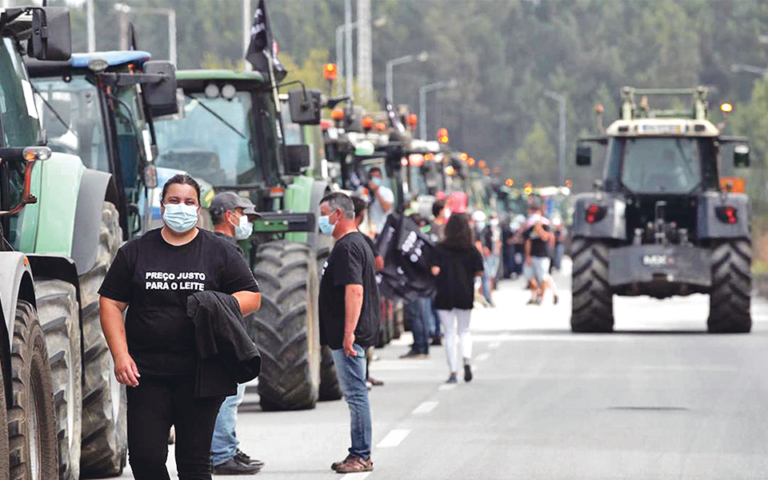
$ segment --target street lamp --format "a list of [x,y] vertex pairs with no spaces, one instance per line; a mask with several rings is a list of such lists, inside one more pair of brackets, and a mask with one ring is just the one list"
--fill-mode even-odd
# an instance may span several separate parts
[[[345,45],[345,36],[347,24],[343,24],[336,27],[336,43],[335,47],[336,53],[336,59],[337,69],[341,78],[345,78],[349,82],[348,93],[351,92],[351,86],[353,81],[350,75],[345,75],[346,67],[344,59],[345,55],[344,49]],[[386,16],[382,16],[372,21],[373,26],[377,28],[383,27],[388,24],[388,19]],[[349,24],[350,36],[354,29],[358,27],[358,22],[353,22]],[[342,95],[342,89],[341,82],[337,82],[337,95]],[[348,59],[350,62],[349,72],[352,72],[351,55],[351,46],[350,46]]]
[[559,185],[565,185],[565,167],[566,145],[566,97],[556,92],[550,91],[545,91],[543,95],[559,103],[559,148],[558,159],[559,181]]
[[120,19],[121,49],[128,50],[129,46],[127,43],[127,32],[128,28],[127,19],[127,14],[133,12],[149,14],[164,15],[168,17],[169,53],[169,58],[172,64],[177,65],[176,17],[175,9],[165,8],[134,7],[121,3],[117,3],[112,7],[121,14]]
[[386,100],[390,101],[394,105],[395,103],[394,98],[393,71],[395,66],[413,62],[413,61],[426,62],[429,58],[429,53],[425,51],[415,55],[407,55],[390,60],[386,64]]
[[764,77],[768,77],[768,69],[767,69],[752,65],[736,63],[731,65],[730,69],[732,73],[741,73],[739,72],[749,73],[760,76]]
[[427,112],[426,97],[429,92],[446,88],[455,88],[458,84],[457,79],[453,79],[449,82],[441,81],[425,85],[419,88],[419,101],[420,113],[419,117],[420,125],[419,127],[421,140],[427,140]]

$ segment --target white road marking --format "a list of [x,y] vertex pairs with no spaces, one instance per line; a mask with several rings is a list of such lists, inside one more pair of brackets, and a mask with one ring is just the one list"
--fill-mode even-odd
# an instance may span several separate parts
[[440,386],[439,386],[438,390],[441,391],[449,391],[455,388],[456,388],[457,385],[455,384],[445,384]]
[[475,361],[480,362],[486,361],[490,356],[490,354],[486,352],[484,352],[476,357],[475,360]]
[[412,411],[412,414],[424,414],[429,413],[436,408],[439,402],[435,401],[428,401],[420,404],[417,408]]
[[500,347],[501,346],[501,342],[497,342],[499,341],[491,343],[488,347],[491,349],[496,349]]
[[358,473],[353,473],[345,474],[342,478],[341,476],[342,479],[351,480],[362,480],[368,477],[372,472],[362,472]]
[[399,446],[402,441],[410,434],[410,430],[397,430],[397,429],[389,432],[380,442],[377,446],[377,448],[391,448]]

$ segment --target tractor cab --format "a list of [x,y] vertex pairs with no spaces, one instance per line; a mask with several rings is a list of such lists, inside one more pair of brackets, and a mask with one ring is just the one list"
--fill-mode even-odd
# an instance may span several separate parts
[[132,50],[73,54],[69,61],[57,62],[28,61],[27,66],[30,74],[36,103],[41,115],[41,123],[47,132],[48,144],[53,151],[80,156],[86,168],[111,173],[118,191],[122,193],[118,198],[118,208],[124,233],[128,238],[144,231],[149,227],[151,217],[148,211],[141,212],[140,205],[147,205],[146,196],[157,184],[157,175],[154,164],[158,149],[152,119],[158,116],[176,113],[178,109],[173,65],[163,61],[152,61],[150,53]]

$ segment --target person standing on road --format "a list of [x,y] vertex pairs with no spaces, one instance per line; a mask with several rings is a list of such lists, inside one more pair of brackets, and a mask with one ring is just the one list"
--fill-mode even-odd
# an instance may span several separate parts
[[542,214],[540,205],[534,202],[529,207],[530,216],[523,234],[525,241],[525,263],[530,275],[529,281],[532,295],[529,304],[541,305],[546,291],[550,262],[548,247],[552,239],[550,222]]
[[383,184],[382,170],[378,167],[372,167],[369,172],[370,180],[368,186],[371,192],[371,200],[368,211],[371,224],[375,229],[375,234],[380,234],[384,227],[388,215],[392,212],[395,198],[392,190]]
[[464,380],[469,383],[472,379],[471,360],[472,344],[469,328],[474,299],[474,279],[483,275],[483,258],[474,243],[473,232],[466,214],[453,214],[445,227],[445,237],[438,247],[436,257],[433,261],[432,273],[437,276],[437,289],[435,304],[445,335],[445,347],[450,376],[446,383],[456,383],[458,371],[457,358],[457,333],[460,344],[464,365]]
[[[127,387],[127,414],[129,458],[134,477],[139,480],[169,480],[166,464],[168,435],[172,425],[176,431],[176,460],[180,480],[211,480],[211,443],[216,417],[225,396],[197,397],[198,363],[194,325],[187,312],[187,298],[200,291],[213,291],[232,295],[244,316],[259,309],[261,300],[258,285],[244,259],[233,245],[211,233],[196,227],[200,206],[200,186],[189,175],[175,175],[163,186],[161,208],[164,226],[127,243],[119,249],[100,289],[101,324],[114,360],[116,379]],[[122,315],[130,305],[125,322]]]
[[[215,475],[245,475],[258,473],[265,465],[262,461],[253,459],[239,449],[239,442],[236,435],[237,411],[244,398],[246,385],[241,383],[237,389],[237,394],[226,398],[221,406],[216,420],[211,447],[211,458]],[[210,210],[211,219],[214,226],[214,234],[235,246],[240,254],[245,258],[244,253],[236,242],[249,239],[253,230],[252,221],[260,217],[251,201],[232,192],[225,192],[216,195],[211,203]]]
[[380,297],[375,275],[374,255],[364,237],[358,230],[355,220],[353,201],[347,195],[335,191],[321,200],[318,225],[322,233],[333,236],[336,243],[322,271],[319,302],[321,343],[331,348],[340,386],[345,399],[349,406],[351,419],[351,445],[348,456],[342,461],[333,463],[331,468],[339,473],[352,473],[373,471],[373,463],[371,459],[372,427],[371,413],[366,382],[366,348],[374,345],[378,334],[380,309]]

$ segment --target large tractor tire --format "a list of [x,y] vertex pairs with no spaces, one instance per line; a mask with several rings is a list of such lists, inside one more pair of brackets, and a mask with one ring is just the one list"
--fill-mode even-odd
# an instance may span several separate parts
[[[335,367],[330,347],[324,345],[321,349],[320,384],[319,389],[319,401],[330,401],[342,399],[342,394]],[[322,247],[316,252],[318,277],[318,286],[326,261],[330,255],[331,247]]]
[[[9,425],[8,408],[6,400],[5,381],[5,374],[0,367],[0,425],[4,427],[0,429],[0,479],[6,479],[10,478],[10,468],[9,459],[10,455],[9,432],[7,426]],[[6,354],[10,355],[10,351]]]
[[19,300],[15,314],[11,363],[12,369],[13,401],[8,414],[10,477],[4,477],[14,480],[55,479],[59,477],[58,466],[56,417],[51,367],[45,339],[34,307],[28,302]]
[[571,326],[573,332],[582,333],[597,333],[612,332],[614,323],[612,294],[608,280],[609,264],[609,246],[604,241],[580,238],[576,238],[573,243],[572,300],[572,307]]
[[750,312],[751,294],[751,262],[752,254],[751,245],[748,240],[731,240],[716,245],[712,252],[712,288],[710,294],[710,312],[708,320],[708,332],[713,333],[747,333],[751,331],[752,321]]
[[119,214],[113,204],[105,201],[96,263],[92,269],[81,276],[80,281],[83,318],[82,322],[84,355],[82,439],[80,472],[83,478],[119,476],[126,464],[127,440],[126,395],[125,387],[118,383],[114,374],[114,365],[100,324],[98,291],[109,267],[122,241],[122,231],[119,225]]
[[256,256],[254,274],[259,283],[262,295],[261,309],[255,313],[248,325],[249,333],[258,347],[262,357],[262,373],[259,378],[258,390],[262,409],[270,411],[308,409],[314,408],[319,396],[321,350],[317,309],[318,294],[317,260],[312,248],[306,244],[283,241],[273,241],[260,246]]
[[38,279],[35,286],[38,317],[45,337],[52,375],[57,427],[59,464],[58,468],[60,480],[79,480],[82,424],[82,371],[81,336],[76,288],[71,284],[60,280],[48,279]]

